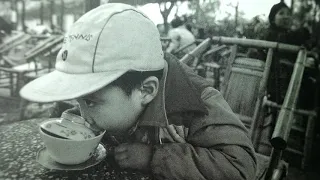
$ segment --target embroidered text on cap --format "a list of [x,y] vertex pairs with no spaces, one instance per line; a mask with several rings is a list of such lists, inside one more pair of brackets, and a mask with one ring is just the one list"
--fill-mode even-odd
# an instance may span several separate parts
[[66,49],[62,54],[62,59],[64,62],[67,58],[68,52]]

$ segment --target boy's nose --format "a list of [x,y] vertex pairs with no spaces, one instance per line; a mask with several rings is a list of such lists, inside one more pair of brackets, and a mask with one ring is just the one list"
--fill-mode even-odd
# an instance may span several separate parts
[[80,106],[80,111],[81,115],[89,125],[88,127],[91,127],[89,128],[97,132],[101,130],[101,128],[99,128],[96,124],[94,120],[89,114],[90,113],[86,112],[88,108],[87,107],[83,107],[83,105],[86,106],[86,104],[84,103],[82,103],[82,106],[79,102]]
[[91,117],[90,118],[88,111],[87,113],[88,108],[85,102],[81,99],[77,99],[78,102],[80,106],[80,113],[83,118],[90,124],[93,125],[91,124],[95,124],[95,123]]

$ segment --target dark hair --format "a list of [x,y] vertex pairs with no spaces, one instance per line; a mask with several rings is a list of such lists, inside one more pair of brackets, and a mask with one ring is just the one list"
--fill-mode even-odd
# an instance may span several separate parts
[[268,18],[269,20],[270,26],[275,27],[276,27],[275,23],[274,20],[275,22],[275,17],[278,12],[279,11],[283,8],[285,8],[289,9],[289,7],[283,2],[279,2],[281,3],[278,3],[272,6],[272,7],[269,14]]
[[131,95],[132,91],[136,88],[140,87],[143,81],[147,78],[151,76],[155,76],[156,77],[160,80],[162,78],[163,74],[163,69],[155,71],[142,71],[144,72],[138,71],[130,71],[126,73],[110,84],[111,85],[119,87],[129,96]]
[[190,24],[186,24],[186,29],[190,31],[191,33],[192,31],[192,25]]
[[176,28],[184,24],[184,22],[178,17],[177,17],[171,21],[171,26],[174,28]]

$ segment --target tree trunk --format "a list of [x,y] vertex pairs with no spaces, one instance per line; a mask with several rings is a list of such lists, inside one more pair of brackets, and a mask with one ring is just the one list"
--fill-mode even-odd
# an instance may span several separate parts
[[15,0],[11,1],[12,4],[11,5],[13,12],[14,10],[15,16],[15,22],[12,23],[14,23],[13,25],[13,29],[17,30],[19,21],[19,17],[18,19],[19,16],[17,0]]
[[198,24],[200,20],[201,21],[200,13],[201,9],[200,4],[200,0],[197,0],[196,5],[196,12],[195,13],[196,21]]
[[[159,9],[162,16],[163,17],[164,25],[165,34],[167,34],[169,30],[169,28],[168,17],[175,3],[173,2],[172,1],[170,5],[167,9],[166,2],[162,3],[159,2],[158,5],[159,3]],[[163,8],[161,7],[162,5],[163,7]]]
[[291,6],[290,7],[291,13],[293,13],[295,4],[295,0],[291,0]]
[[59,0],[61,1],[61,5],[60,18],[60,27],[63,32],[64,28],[64,0]]
[[25,33],[27,29],[27,28],[25,24],[25,9],[26,11],[25,6],[25,0],[23,0],[21,1],[22,5],[21,20],[22,24],[22,28]]
[[90,10],[95,8],[99,6],[100,4],[100,0],[85,0],[85,12],[91,11]]
[[164,22],[164,28],[165,34],[168,34],[169,28],[168,18],[163,18]]
[[40,3],[40,10],[39,14],[40,18],[40,24],[43,25],[44,19],[43,15],[44,11],[43,13],[44,9],[44,4],[43,0],[41,0]]
[[236,28],[238,27],[238,15],[239,11],[238,13],[239,2],[237,2],[237,4],[235,8],[235,30],[236,32]]
[[50,18],[49,16],[50,22],[50,28],[53,29],[54,29],[53,15],[55,14],[54,10],[55,12],[54,8],[55,10],[55,4],[54,0],[51,0],[50,3]]

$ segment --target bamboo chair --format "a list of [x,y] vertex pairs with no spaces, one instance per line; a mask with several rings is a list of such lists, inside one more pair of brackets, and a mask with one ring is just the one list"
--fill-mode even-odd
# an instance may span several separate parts
[[11,59],[7,55],[8,52],[14,49],[20,45],[23,44],[32,39],[32,36],[28,34],[23,34],[23,35],[21,38],[19,35],[19,39],[13,39],[13,41],[8,42],[5,44],[3,44],[1,49],[0,50],[0,62],[1,66],[10,67],[14,67],[12,66],[19,65]]
[[1,51],[8,46],[10,46],[23,38],[25,35],[24,33],[18,33],[14,35],[5,39],[2,43],[1,45],[0,43],[0,51]]
[[[250,134],[256,150],[261,143],[261,133],[264,122],[263,111],[265,107],[282,108],[279,114],[271,141],[272,149],[270,160],[269,169],[266,174],[266,179],[280,179],[286,168],[286,163],[281,162],[282,153],[286,147],[289,134],[292,128],[292,123],[294,118],[293,114],[303,114],[309,117],[305,134],[306,141],[304,147],[302,165],[306,162],[310,152],[312,141],[312,129],[314,125],[315,118],[317,114],[313,111],[295,110],[295,104],[297,99],[304,67],[307,52],[300,47],[272,42],[256,40],[219,37],[213,37],[211,41],[219,43],[233,45],[228,68],[225,75],[221,91],[233,110],[237,113],[246,126],[250,128]],[[296,53],[299,52],[287,94],[283,105],[278,105],[272,102],[266,100],[266,87],[270,69],[274,49],[280,51],[284,51]],[[264,48],[268,49],[268,54],[265,63],[258,60],[246,58],[236,58],[236,53],[237,45],[249,47]],[[241,79],[247,77],[246,80]]]
[[175,51],[173,55],[179,54],[183,53],[184,50],[189,47],[193,45],[196,45],[201,43],[202,42],[204,41],[201,39],[196,39],[194,42],[187,44],[181,47],[177,50]]
[[[220,90],[221,75],[225,74],[224,73],[223,70],[225,69],[224,60],[225,59],[220,56],[223,54],[219,53],[224,51],[229,48],[225,45],[212,45],[210,50],[206,51],[203,55],[201,60],[197,68],[199,72],[200,71],[203,70],[203,73],[198,73],[200,75],[202,74],[203,77],[208,78],[208,73],[212,72],[212,78],[214,82],[213,83],[213,87],[217,89],[218,90]],[[226,57],[229,54],[225,54]]]
[[0,71],[4,73],[8,74],[9,78],[8,77],[8,82],[3,82],[4,79],[1,79],[0,87],[3,88],[8,88],[10,92],[10,96],[17,96],[18,93],[20,88],[24,85],[23,80],[22,82],[25,73],[33,71],[32,69],[23,71],[17,70],[12,68],[0,67]]
[[[40,59],[39,60],[36,58],[40,56],[38,55],[48,55],[46,56],[53,54],[55,55],[60,49],[61,48],[64,37],[60,35],[56,36],[53,36],[47,39],[40,44],[39,44],[28,52],[26,52],[25,57],[24,57],[27,62],[32,62],[42,61],[42,65],[43,64],[45,63]],[[53,68],[53,62],[49,60],[50,61],[46,62],[46,68],[51,69]],[[37,72],[37,68],[35,72],[36,74]]]
[[15,70],[11,69],[10,68],[16,65],[18,65],[10,59],[6,54],[10,51],[14,49],[18,46],[28,41],[32,38],[31,35],[22,33],[18,33],[18,34],[14,36],[7,39],[4,43],[0,45],[0,67],[3,69],[0,69],[0,87],[3,88],[9,88],[10,93],[10,97],[14,95],[16,91],[16,88],[14,84],[19,84],[19,82],[14,82],[17,77],[22,77],[22,74]]
[[183,57],[185,54],[184,50],[185,50],[190,47],[196,44],[195,40],[194,42],[188,44],[179,48],[179,49],[172,53],[174,55],[179,58],[179,57]]
[[[32,80],[33,80],[50,72],[54,70],[54,63],[55,57],[58,52],[61,48],[64,37],[62,36],[53,36],[50,40],[44,41],[46,42],[41,45],[39,45],[35,48],[26,53],[26,57],[25,57],[28,62],[34,62],[36,63],[42,59],[38,60],[38,56],[41,55],[51,56],[52,58],[48,60],[47,65],[44,66],[44,68],[39,68],[36,66],[35,70],[31,71],[29,71],[23,74],[23,83],[25,84]],[[20,106],[19,119],[22,120],[24,119],[24,111],[29,102],[21,97],[20,102]],[[42,64],[46,64],[43,61]],[[54,60],[51,59],[53,58]]]
[[[204,73],[204,68],[210,69],[213,66],[207,61],[205,61],[209,64],[205,68],[203,65],[204,62],[199,62],[199,61],[204,58],[201,56],[205,56],[205,58],[217,52],[226,47],[227,46],[220,46],[222,47],[214,46],[210,46],[212,45],[211,38],[208,38],[203,40],[199,39],[192,43],[190,44],[199,43],[200,43],[197,47],[190,52],[184,55],[179,61],[188,65],[199,75],[205,77],[203,74]],[[214,82],[219,82],[220,76],[216,76],[220,74],[221,73],[213,73],[215,74],[214,78]],[[213,67],[214,69],[212,70],[219,72],[220,65],[217,65],[217,68]],[[161,41],[166,41],[171,40],[168,38],[162,38]],[[216,83],[214,83],[213,86],[216,86]]]
[[[202,39],[196,39],[195,41],[185,45],[176,50],[177,51],[172,52],[172,54],[179,58],[179,59],[183,57],[186,53],[183,51],[193,45],[197,45],[201,43],[204,40]],[[160,39],[162,43],[166,44],[167,45],[163,47],[164,52],[168,47],[171,41],[171,38],[167,37],[161,37],[161,39]]]
[[23,85],[25,83],[40,76],[49,72],[53,70],[53,64],[52,60],[48,60],[48,62],[44,62],[44,61],[38,57],[45,54],[49,56],[53,54],[55,55],[60,48],[63,40],[63,36],[53,36],[46,39],[25,53],[23,60],[27,63],[16,66],[2,67],[4,68],[0,69],[1,74],[5,74],[9,77],[2,77],[2,82],[6,78],[10,80],[6,80],[8,84],[2,83],[2,87],[6,87],[10,89],[10,96],[17,96],[20,89]]

